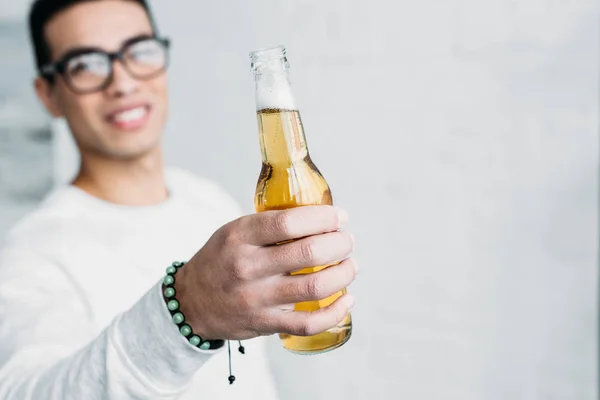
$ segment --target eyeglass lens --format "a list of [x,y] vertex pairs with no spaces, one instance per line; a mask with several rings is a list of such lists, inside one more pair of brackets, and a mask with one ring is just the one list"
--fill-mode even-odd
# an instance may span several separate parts
[[[112,62],[108,54],[101,52],[91,52],[78,55],[68,60],[65,66],[65,71],[66,77],[76,90],[87,91],[94,90],[100,88],[105,85],[111,76],[112,68]],[[167,51],[164,45],[160,41],[153,39],[146,39],[131,44],[125,49],[123,60],[125,67],[133,77],[141,79],[148,78],[155,74],[165,67],[167,56]]]

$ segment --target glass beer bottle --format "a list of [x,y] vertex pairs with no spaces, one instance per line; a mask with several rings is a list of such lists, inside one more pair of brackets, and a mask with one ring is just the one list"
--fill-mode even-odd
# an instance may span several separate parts
[[[260,145],[262,154],[262,169],[259,177],[254,201],[256,212],[287,209],[300,206],[317,205],[333,205],[332,196],[328,184],[311,159],[308,150],[302,120],[293,95],[288,74],[289,67],[284,46],[250,52],[251,66],[255,80],[255,88]],[[298,354],[317,354],[335,349],[347,342],[351,335],[352,327],[351,315],[349,313],[341,323],[325,332],[312,336],[303,337],[284,334],[279,335],[285,349]],[[296,311],[311,312],[328,306],[345,293],[345,289],[323,300],[299,303],[294,306]],[[328,266],[315,266],[293,273],[304,274],[316,272]]]

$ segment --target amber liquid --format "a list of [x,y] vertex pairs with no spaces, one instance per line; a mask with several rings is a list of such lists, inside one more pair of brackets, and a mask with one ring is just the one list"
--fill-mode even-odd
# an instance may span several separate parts
[[[258,121],[263,162],[255,197],[255,207],[257,212],[286,209],[300,206],[315,205],[333,205],[332,198],[329,186],[322,175],[312,161],[308,153],[304,132],[299,112],[294,110],[265,109],[258,111]],[[279,334],[285,349],[298,354],[317,354],[332,350],[341,346],[350,339],[352,328],[351,314],[348,314],[341,323],[325,332],[307,337]],[[346,293],[345,289],[329,297],[318,301],[311,301],[295,304],[295,310],[307,312],[316,311],[329,305]],[[313,266],[293,274],[306,274],[316,272],[328,266]]]

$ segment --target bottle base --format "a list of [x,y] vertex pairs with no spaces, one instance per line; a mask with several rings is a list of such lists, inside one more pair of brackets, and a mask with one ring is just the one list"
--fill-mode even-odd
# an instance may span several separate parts
[[297,355],[314,355],[323,354],[339,348],[350,340],[352,333],[352,323],[348,315],[343,322],[337,326],[327,331],[317,335],[304,337],[281,334],[279,335],[285,350]]

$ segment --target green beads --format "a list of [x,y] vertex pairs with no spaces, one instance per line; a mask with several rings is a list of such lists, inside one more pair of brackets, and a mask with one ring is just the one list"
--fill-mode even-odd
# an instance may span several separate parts
[[169,287],[165,289],[164,293],[165,297],[170,298],[174,297],[176,293],[175,289],[173,287]]
[[192,329],[188,324],[184,325],[180,328],[180,332],[183,336],[187,337],[188,336],[192,333]]
[[172,317],[172,321],[178,326],[180,334],[187,339],[190,344],[202,350],[210,350],[212,343],[211,341],[205,341],[199,336],[194,333],[192,328],[189,324],[185,323],[186,320],[184,315],[180,310],[180,304],[176,297],[176,290],[173,286],[175,282],[175,276],[178,270],[185,265],[185,262],[176,261],[166,268],[166,275],[163,280],[163,283],[165,287],[163,293],[167,301],[167,307]]
[[193,335],[189,340],[190,344],[192,344],[194,346],[198,346],[202,341],[200,337],[196,335]]
[[170,311],[174,311],[178,310],[180,305],[178,301],[174,299],[168,302],[167,306]]
[[174,284],[175,280],[173,276],[169,275],[168,275],[164,277],[163,283],[167,286],[169,286]]
[[174,275],[177,271],[176,267],[172,266],[170,266],[166,269],[166,273],[169,274]]
[[205,342],[201,342],[203,343],[198,347],[202,350],[209,350],[211,345],[210,342],[206,341]]
[[178,325],[184,322],[185,320],[185,319],[184,315],[180,312],[179,312],[173,315],[173,322]]

